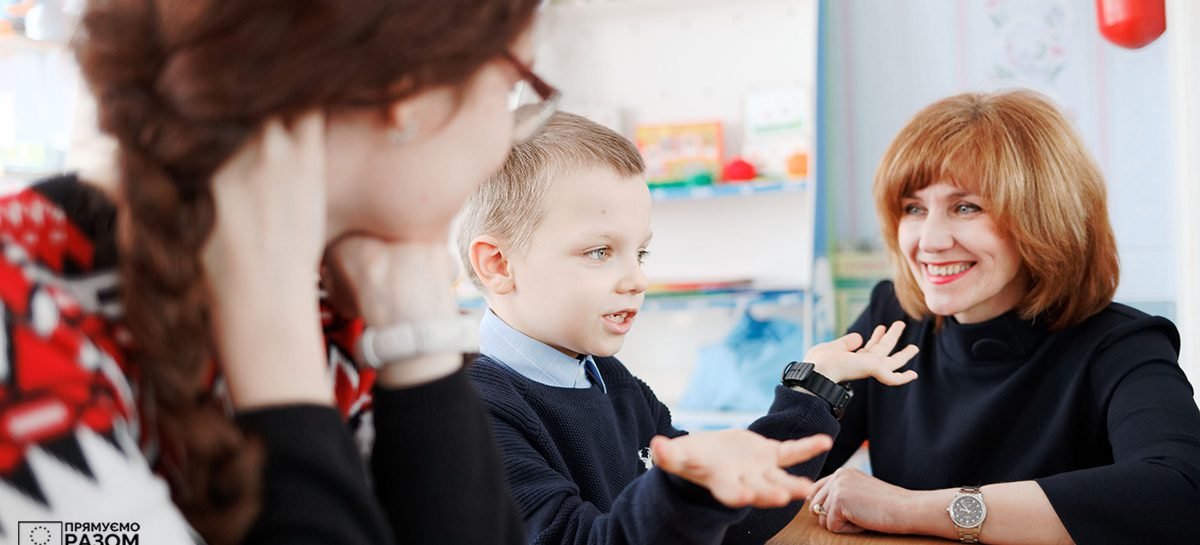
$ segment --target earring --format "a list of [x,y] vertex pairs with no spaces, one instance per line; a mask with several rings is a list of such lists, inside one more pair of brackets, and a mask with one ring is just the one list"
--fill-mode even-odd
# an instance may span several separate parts
[[404,145],[413,139],[417,132],[417,127],[413,124],[408,124],[401,128],[392,128],[388,129],[387,134],[390,143],[397,146]]
[[402,115],[403,118],[398,127],[389,128],[387,132],[387,136],[391,144],[398,146],[403,145],[411,141],[417,135],[419,123],[413,120],[411,114],[407,110]]

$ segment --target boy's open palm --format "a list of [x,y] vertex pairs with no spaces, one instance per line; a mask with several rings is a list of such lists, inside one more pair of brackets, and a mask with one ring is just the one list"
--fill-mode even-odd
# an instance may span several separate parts
[[732,429],[719,431],[695,433],[671,439],[661,436],[655,437],[650,444],[655,465],[663,470],[708,489],[716,500],[731,508],[751,506],[757,508],[781,507],[794,500],[806,498],[813,484],[811,480],[789,474],[783,469],[808,460],[830,448],[833,442],[828,436],[818,435],[796,440],[780,441],[769,439],[749,430]]

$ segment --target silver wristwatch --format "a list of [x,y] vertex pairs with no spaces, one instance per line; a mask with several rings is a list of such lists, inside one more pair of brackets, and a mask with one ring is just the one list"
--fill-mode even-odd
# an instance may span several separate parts
[[472,352],[478,350],[478,320],[470,317],[455,317],[435,320],[407,321],[383,327],[367,327],[360,338],[360,352],[364,363],[374,368],[428,354],[455,352]]
[[964,487],[954,496],[947,510],[951,519],[959,534],[961,543],[979,543],[979,536],[987,513],[986,508],[980,488],[976,487]]

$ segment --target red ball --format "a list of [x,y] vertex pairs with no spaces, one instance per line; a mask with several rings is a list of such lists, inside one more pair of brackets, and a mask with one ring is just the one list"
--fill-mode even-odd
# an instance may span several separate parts
[[757,175],[755,167],[750,163],[740,158],[734,158],[725,165],[723,171],[723,180],[728,181],[744,181],[754,179]]

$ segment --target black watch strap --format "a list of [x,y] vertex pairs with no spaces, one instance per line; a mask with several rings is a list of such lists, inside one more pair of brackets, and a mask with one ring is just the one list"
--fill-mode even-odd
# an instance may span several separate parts
[[834,417],[840,419],[853,396],[853,392],[848,383],[839,384],[816,372],[814,364],[807,362],[797,362],[793,361],[786,366],[782,378],[783,385],[793,389],[802,388],[827,401],[830,405],[831,411]]

